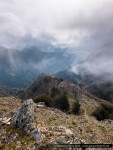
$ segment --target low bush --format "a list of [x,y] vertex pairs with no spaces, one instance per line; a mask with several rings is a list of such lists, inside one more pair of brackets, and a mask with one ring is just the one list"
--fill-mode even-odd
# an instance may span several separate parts
[[54,87],[53,87],[51,91],[50,97],[51,96],[53,98],[61,94],[60,93],[60,92],[58,88]]
[[109,116],[107,112],[103,107],[100,107],[96,109],[92,114],[95,118],[96,117],[97,120],[100,121],[105,119],[109,119]]
[[100,121],[106,119],[113,119],[113,104],[108,103],[104,102],[100,103],[102,105],[96,109],[92,114],[92,115],[96,117],[96,119]]
[[72,109],[72,113],[77,114],[81,113],[80,112],[80,105],[79,101],[75,101],[77,102],[74,102]]
[[52,106],[51,105],[51,101],[52,101],[50,97],[48,95],[44,94],[41,94],[39,95],[34,98],[34,102],[37,103],[41,102],[45,102],[45,105],[48,107]]
[[54,97],[53,104],[54,107],[59,109],[63,111],[68,111],[69,109],[69,102],[67,97],[65,94],[58,96],[55,98]]

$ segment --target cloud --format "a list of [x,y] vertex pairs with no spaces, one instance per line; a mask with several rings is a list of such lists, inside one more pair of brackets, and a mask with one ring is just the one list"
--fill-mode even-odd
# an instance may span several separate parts
[[[28,0],[1,0],[0,3],[0,45],[12,49],[24,49],[25,47],[36,46],[44,46],[45,51],[49,44],[54,47],[68,47],[68,53],[66,49],[66,53],[70,54],[76,57],[79,62],[78,66],[84,66],[88,70],[93,73],[98,74],[106,72],[113,74],[113,42],[113,1],[111,0],[67,0],[32,0],[34,1]],[[76,66],[77,61],[76,60],[69,65]],[[45,59],[44,63],[47,61]]]
[[[90,30],[97,28],[102,25],[101,24],[101,23],[105,23],[106,16],[107,18],[111,12],[112,6],[111,8],[112,1],[102,0],[99,1],[95,0],[89,1],[91,0],[85,0],[84,2],[81,0],[66,0],[68,1],[62,0],[33,0],[35,1],[27,0],[24,1],[20,0],[12,0],[8,1],[8,0],[3,1],[4,0],[0,1],[0,11],[1,9],[0,18],[0,22],[1,22],[0,26],[1,30],[0,35],[1,33],[4,37],[0,39],[0,43],[1,45],[5,45],[6,40],[7,41],[6,46],[14,46],[15,44],[14,45],[13,39],[11,42],[11,39],[19,38],[25,37],[28,35],[38,40],[41,35],[45,33],[53,37],[54,41],[52,41],[52,44],[68,45],[71,46],[71,45],[78,46],[82,40],[84,38],[91,34],[88,31],[93,32]],[[16,42],[17,43],[16,45],[21,45],[22,41],[18,39]],[[105,13],[103,12],[101,11],[105,11]]]

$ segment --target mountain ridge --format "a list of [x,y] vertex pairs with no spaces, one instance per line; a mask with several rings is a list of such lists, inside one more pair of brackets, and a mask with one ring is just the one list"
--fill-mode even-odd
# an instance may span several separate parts
[[[38,77],[38,78],[32,85],[23,91],[18,94],[17,97],[24,100],[29,99],[29,98],[37,101],[38,100],[42,100],[43,102],[43,96],[44,98],[44,99],[50,101],[50,105],[53,107],[57,107],[58,104],[55,102],[60,101],[58,102],[59,104],[64,97],[62,99],[62,95],[66,95],[69,101],[69,110],[71,113],[72,109],[72,108],[75,102],[79,102],[81,106],[82,112],[84,109],[85,108],[91,116],[93,114],[97,116],[97,120],[98,118],[98,114],[102,114],[102,118],[109,118],[113,119],[112,113],[111,109],[112,111],[113,104],[105,100],[99,98],[93,95],[83,88],[78,85],[72,83],[72,82],[64,80],[60,78],[57,78],[57,77],[45,74],[43,74]],[[104,114],[100,111],[104,111],[105,113],[105,117]],[[100,115],[100,119],[101,121],[101,117]],[[61,104],[62,106],[63,104],[63,103]],[[61,108],[59,107],[58,107],[59,109]],[[64,102],[65,105],[65,100]],[[45,93],[45,97],[44,95]],[[61,96],[61,100],[60,98]]]
[[86,72],[82,73],[84,74],[78,73],[77,74],[72,71],[70,70],[72,69],[66,69],[68,70],[61,71],[54,75],[57,77],[63,78],[63,79],[71,81],[72,83],[80,85],[83,88],[87,90],[94,95],[102,99],[104,99],[108,101],[113,102],[113,83],[112,79],[111,81],[106,80],[104,76],[102,75],[96,75]]

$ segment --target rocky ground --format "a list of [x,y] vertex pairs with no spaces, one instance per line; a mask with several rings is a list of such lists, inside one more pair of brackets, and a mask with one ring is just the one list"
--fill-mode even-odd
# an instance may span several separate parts
[[[59,110],[54,108],[50,108],[42,105],[33,104],[33,114],[35,117],[31,124],[33,129],[28,134],[25,130],[24,131],[26,119],[22,122],[22,119],[19,120],[24,126],[23,128],[19,129],[20,125],[19,123],[17,129],[15,126],[15,128],[11,127],[11,122],[13,122],[13,124],[17,125],[14,120],[14,113],[18,111],[16,110],[23,105],[20,100],[12,97],[12,98],[1,97],[0,100],[0,149],[3,150],[38,150],[49,149],[53,150],[56,148],[48,148],[47,146],[48,144],[79,143],[109,143],[113,143],[113,121],[110,120],[98,121],[93,117],[89,115],[89,110],[85,109],[82,114],[79,115],[67,114]],[[40,137],[38,141],[36,141],[36,136],[33,137],[34,133],[34,130],[38,132],[35,132],[40,135]],[[22,112],[25,113],[28,115],[29,115],[28,112]],[[25,118],[25,114],[21,118]],[[28,119],[26,124],[27,124],[29,120]],[[11,120],[11,119],[13,116],[13,120]],[[82,104],[85,105],[85,102]]]

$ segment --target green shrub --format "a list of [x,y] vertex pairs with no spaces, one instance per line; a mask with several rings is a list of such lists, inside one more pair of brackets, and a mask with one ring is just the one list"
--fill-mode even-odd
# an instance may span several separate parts
[[41,94],[39,95],[34,98],[34,102],[37,103],[41,102],[45,102],[45,105],[49,107],[51,106],[51,99],[48,95],[44,94]]
[[53,106],[63,111],[68,111],[69,109],[69,102],[67,97],[64,93],[63,95],[57,96],[55,99],[54,97]]
[[109,119],[109,115],[107,111],[102,107],[100,107],[91,114],[96,117],[96,119],[100,121],[105,119]]
[[50,97],[51,96],[53,98],[61,94],[60,93],[60,92],[58,88],[54,87],[53,87],[51,91]]
[[72,113],[77,114],[81,113],[80,112],[80,105],[79,101],[75,101],[77,102],[74,102],[72,109]]
[[92,115],[96,117],[96,119],[100,121],[100,120],[109,119],[113,119],[113,104],[112,104],[105,102],[101,102],[100,104],[102,105],[96,109],[92,114]]

